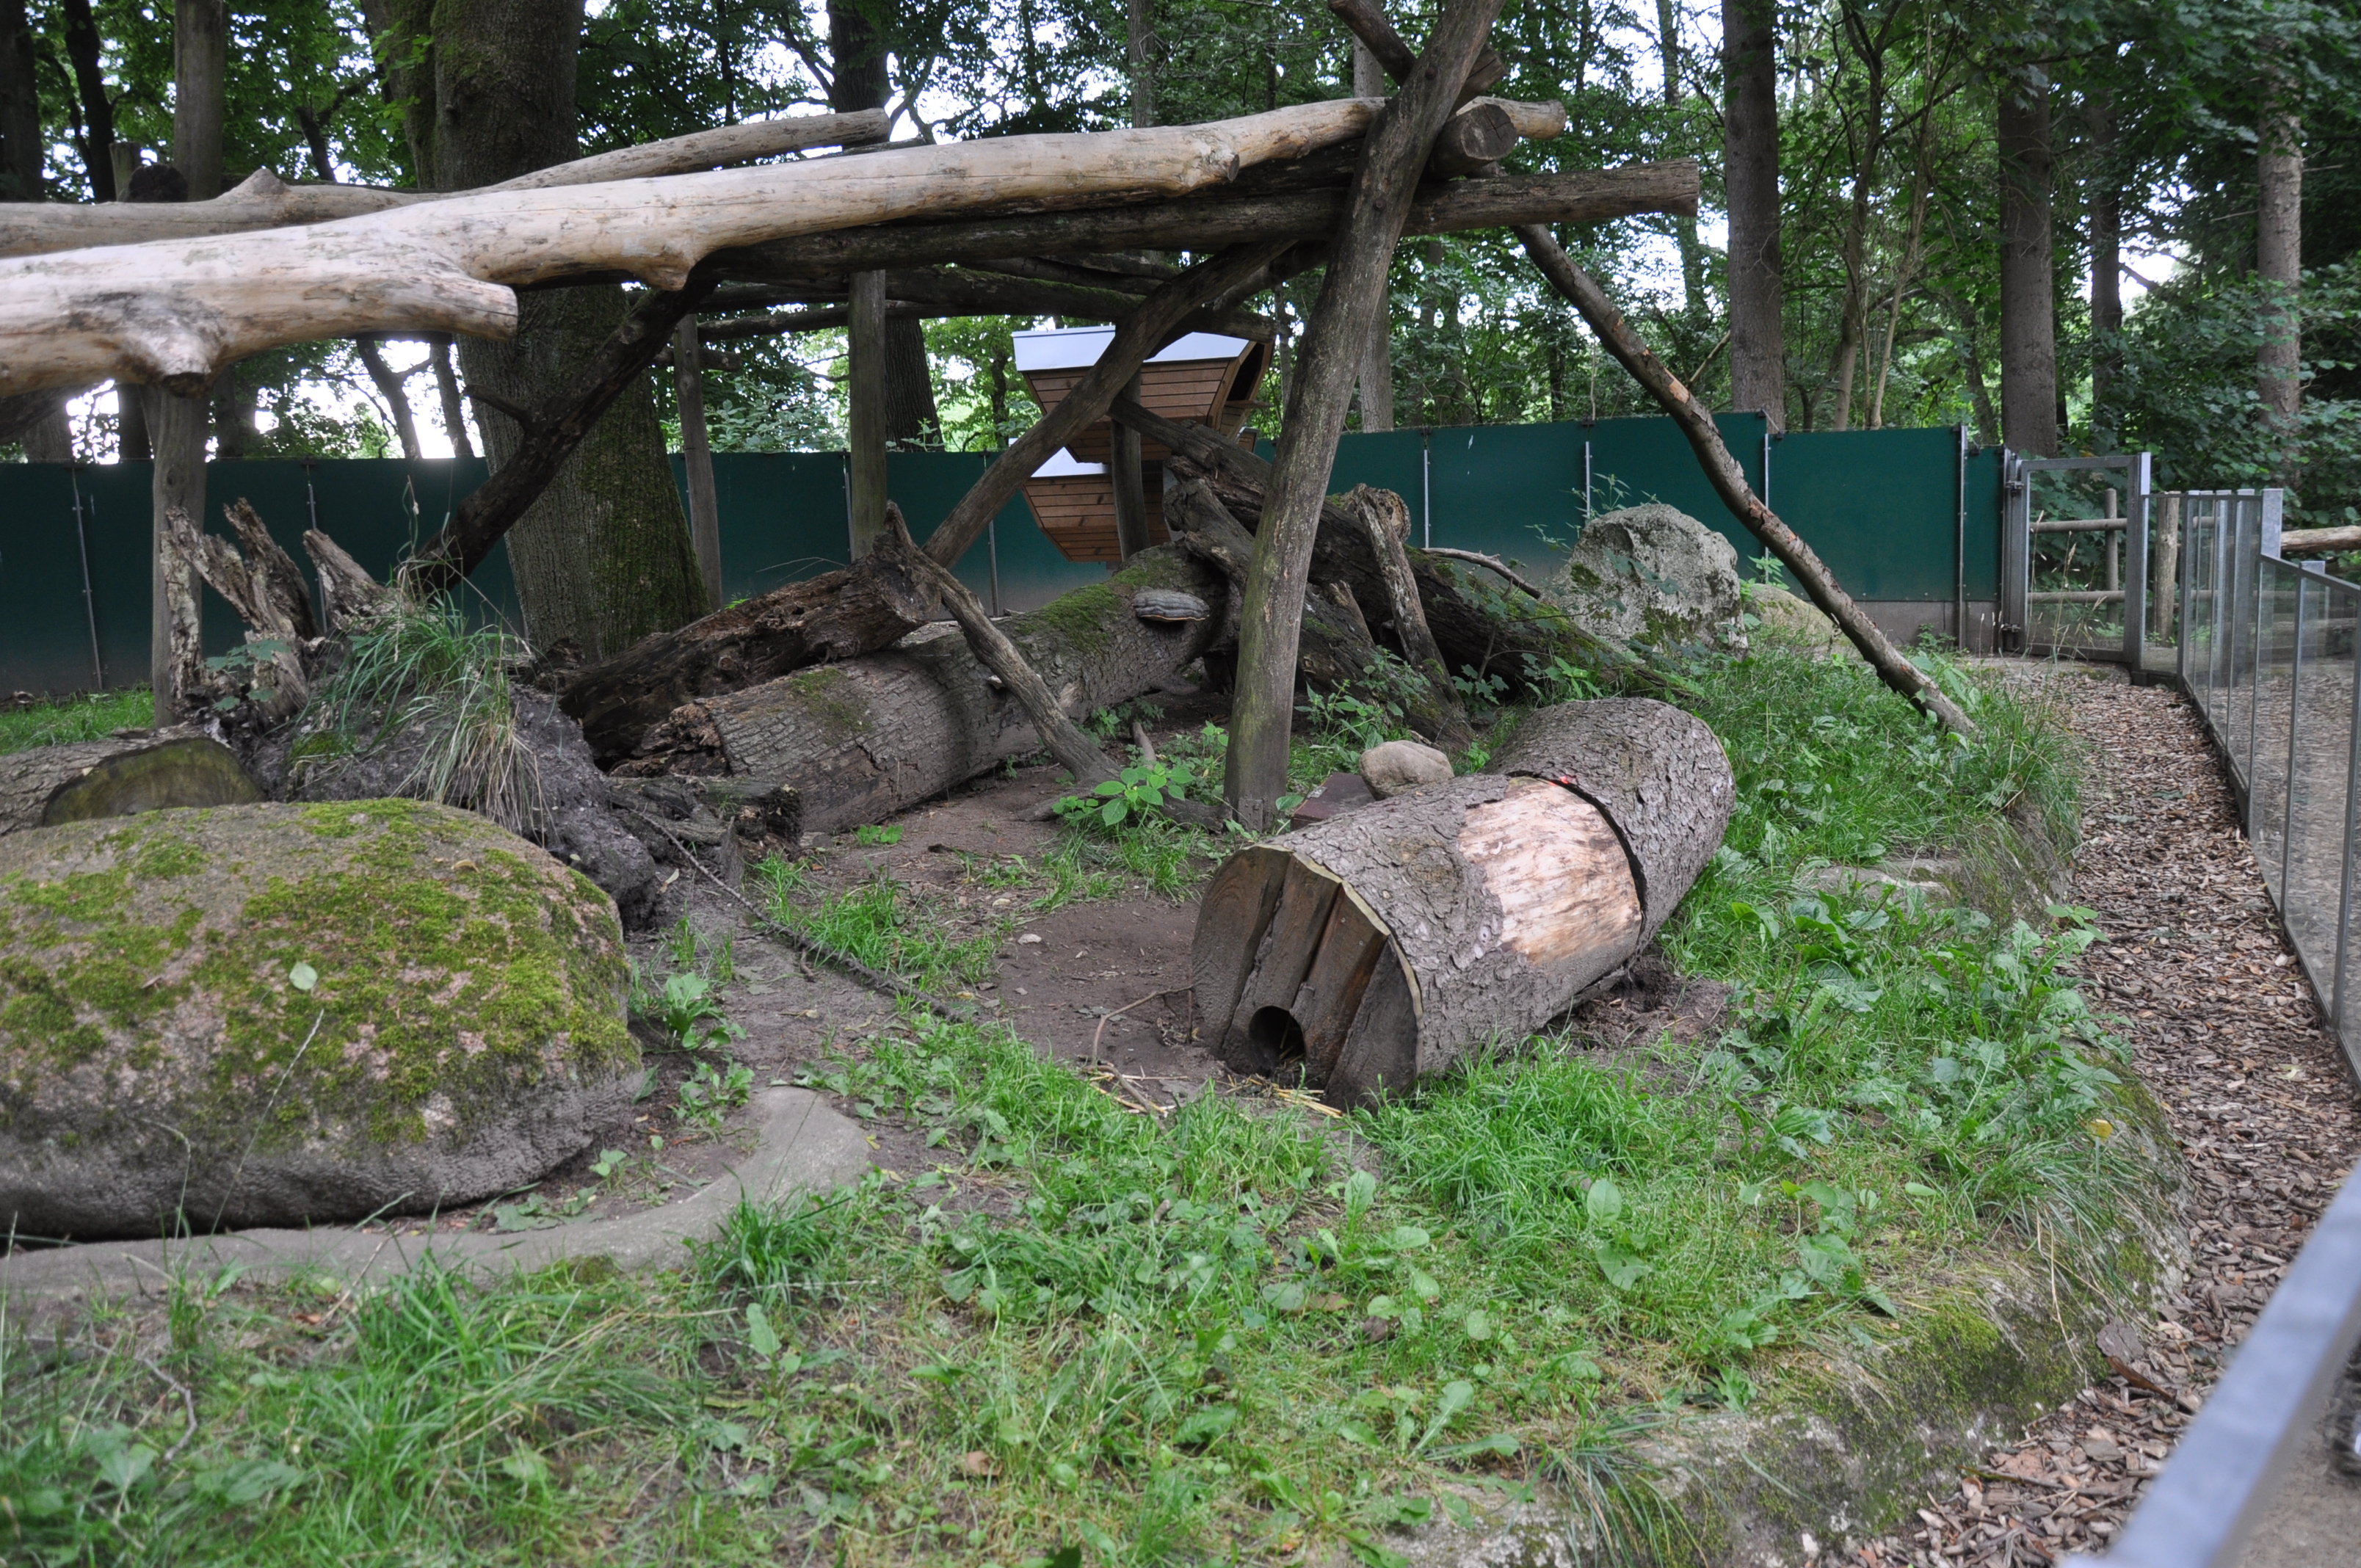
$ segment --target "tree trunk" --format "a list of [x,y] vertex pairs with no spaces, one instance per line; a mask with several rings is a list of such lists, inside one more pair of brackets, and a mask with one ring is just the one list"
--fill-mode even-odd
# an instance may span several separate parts
[[674,334],[674,369],[684,465],[687,482],[692,542],[704,587],[707,611],[720,609],[724,603],[716,482],[705,412],[702,356],[696,316],[686,316]]
[[209,409],[204,396],[181,397],[159,392],[150,401],[156,453],[151,477],[151,620],[150,683],[158,722],[176,722],[181,700],[202,678],[203,657],[196,584],[192,571],[170,546],[170,513],[177,510],[192,517],[203,515],[205,498],[205,452]]
[[[1683,47],[1679,30],[1681,14],[1680,0],[1656,0],[1664,97],[1666,109],[1677,112],[1685,95],[1682,80]],[[1682,264],[1684,313],[1694,320],[1704,320],[1709,306],[1705,291],[1703,247],[1699,240],[1696,217],[1692,214],[1675,219],[1675,235]]]
[[[1359,428],[1365,432],[1392,431],[1395,427],[1389,300],[1387,308],[1377,313],[1367,343],[1358,388]],[[1382,66],[1367,43],[1356,38],[1352,47],[1352,90],[1356,97],[1375,99],[1385,96],[1387,88]]]
[[[884,817],[1039,746],[1039,736],[1016,700],[993,685],[962,638],[948,635],[796,673],[758,686],[685,704],[650,735],[638,758],[617,771],[627,776],[664,773],[745,774],[793,787],[804,803],[807,829],[825,833]],[[1145,588],[1181,591],[1215,604],[1225,591],[1215,572],[1169,545],[1143,553],[1103,585],[1081,588],[1038,611],[1003,620],[1001,630],[1073,718],[1121,702],[1174,678],[1210,644],[1221,618],[1177,623],[1138,620],[1131,602]]]
[[2293,488],[2300,476],[2301,333],[2298,300],[2301,272],[2301,188],[2303,166],[2301,130],[2295,88],[2276,62],[2268,76],[2264,113],[2258,128],[2258,191],[2257,276],[2269,291],[2257,361],[2257,390],[2274,452],[2273,483]]
[[2100,87],[2086,103],[2092,170],[2088,187],[2091,263],[2091,323],[2094,338],[2091,378],[2094,444],[2100,452],[2114,452],[2117,441],[2110,383],[2120,364],[2120,351],[2108,341],[2122,328],[2121,226],[2122,178],[2117,167],[2117,121],[2109,90]]
[[2051,225],[2051,131],[2048,77],[2040,68],[2028,65],[1999,77],[1998,140],[2001,188],[2002,430],[2007,445],[2028,455],[2048,456],[2058,452],[2056,356]]
[[452,344],[448,337],[435,334],[429,342],[432,369],[435,378],[445,430],[455,456],[463,459],[475,456],[467,423],[464,405],[452,359]]
[[188,182],[186,201],[208,202],[222,192],[227,45],[227,0],[176,0],[174,28],[175,96],[173,121],[173,162]]
[[37,67],[39,48],[27,19],[25,0],[0,0],[0,202],[38,202],[44,199],[42,174],[43,154]]
[[1861,352],[1866,340],[1869,290],[1867,243],[1872,202],[1884,148],[1885,44],[1883,30],[1872,35],[1856,5],[1849,4],[1841,8],[1843,31],[1868,78],[1842,250],[1846,280],[1839,310],[1839,333],[1831,367],[1835,391],[1834,430],[1850,430]]
[[1126,0],[1126,60],[1130,87],[1130,124],[1137,128],[1158,124],[1156,82],[1150,55],[1153,43],[1153,0]]
[[228,748],[209,738],[184,730],[131,738],[38,747],[0,757],[0,834],[166,808],[247,804],[264,798]]
[[1252,832],[1268,828],[1286,783],[1302,601],[1328,475],[1375,316],[1384,308],[1390,265],[1421,171],[1483,43],[1501,0],[1446,0],[1427,50],[1368,134],[1321,294],[1308,323],[1294,385],[1290,389],[1253,568],[1240,610],[1238,668],[1224,792],[1234,815]]
[[114,105],[106,92],[102,60],[102,41],[94,21],[90,0],[63,0],[65,49],[71,65],[84,126],[81,148],[94,203],[112,204],[119,196],[115,172]]
[[356,350],[379,396],[386,401],[404,457],[414,462],[423,456],[413,411],[408,399],[406,377],[394,373],[384,357],[381,345],[377,339],[366,336],[356,340]]
[[1728,263],[1733,409],[1763,411],[1773,433],[1785,429],[1784,298],[1774,27],[1776,12],[1772,0],[1722,0],[1725,163],[1729,225]]
[[[696,618],[706,597],[647,382],[641,377],[617,398],[509,535],[510,557],[530,640],[543,649],[568,639],[592,660]],[[574,85],[583,0],[469,0],[436,8],[432,39],[434,183],[456,191],[496,183],[571,159],[577,152]],[[518,405],[537,409],[569,387],[628,309],[620,288],[602,286],[521,295],[516,338],[504,344],[469,335],[458,344],[467,379]],[[517,455],[526,433],[506,415],[478,415],[494,473]]]

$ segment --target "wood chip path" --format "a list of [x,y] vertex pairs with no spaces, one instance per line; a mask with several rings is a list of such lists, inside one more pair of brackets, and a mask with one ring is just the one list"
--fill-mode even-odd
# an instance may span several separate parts
[[2102,1551],[2123,1523],[2335,1190],[2361,1154],[2361,1102],[2269,905],[2228,790],[2191,706],[2174,691],[2130,686],[2120,671],[2031,665],[2021,677],[2047,688],[2086,751],[2085,840],[2076,858],[2076,901],[2095,909],[2109,938],[2083,961],[2092,1007],[2127,1020],[2140,1073],[2162,1102],[2193,1179],[2186,1212],[2196,1266],[2185,1289],[2139,1329],[2145,1356],[2131,1366],[2162,1396],[2118,1376],[2087,1390],[2012,1444],[1995,1449],[1949,1497],[1928,1498],[1904,1532],[1855,1549],[1857,1561],[1878,1568],[2048,1564],[2074,1551]]

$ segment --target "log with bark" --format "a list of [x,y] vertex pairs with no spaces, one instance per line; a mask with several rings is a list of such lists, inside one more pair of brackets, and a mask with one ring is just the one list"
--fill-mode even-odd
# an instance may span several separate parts
[[118,377],[194,395],[236,360],[277,345],[367,332],[458,331],[505,338],[516,328],[516,286],[623,272],[661,290],[680,290],[699,260],[716,250],[901,217],[977,209],[1019,198],[1068,207],[1133,194],[1177,194],[1228,182],[1242,167],[1350,140],[1364,133],[1379,105],[1349,99],[1313,103],[1204,126],[995,138],[664,178],[449,198],[307,227],[64,252],[0,261],[0,395]]
[[252,700],[256,720],[267,728],[295,715],[308,699],[309,683],[303,662],[305,646],[318,637],[309,588],[292,558],[276,543],[248,501],[242,498],[223,510],[245,548],[245,554],[219,536],[201,532],[186,512],[174,507],[166,512],[166,546],[237,613],[247,628],[245,640],[258,666],[254,680],[218,695]]
[[[960,636],[918,637],[886,651],[798,671],[762,685],[687,702],[652,731],[635,757],[615,771],[622,776],[731,774],[794,788],[804,805],[806,828],[822,833],[883,818],[1039,746],[1039,736],[1019,703],[992,677]],[[1212,643],[1220,619],[1169,620],[1148,596],[1149,589],[1182,593],[1213,604],[1225,593],[1218,574],[1179,549],[1165,545],[1140,554],[1106,582],[1071,592],[1046,607],[997,624],[1070,717],[1079,717],[1172,681]]]
[[268,169],[258,170],[235,188],[209,201],[182,203],[12,203],[0,208],[0,258],[71,249],[205,236],[335,221],[424,203],[518,191],[664,176],[708,170],[809,148],[867,140],[885,134],[888,117],[881,110],[846,114],[775,117],[697,132],[557,164],[480,190],[455,192],[408,191],[344,184],[290,184]]
[[1546,708],[1527,722],[1539,727],[1490,773],[1451,779],[1291,832],[1231,858],[1203,894],[1191,953],[1196,1005],[1218,1057],[1238,1071],[1300,1074],[1341,1107],[1402,1094],[1474,1048],[1523,1039],[1638,954],[1719,844],[1734,795],[1728,762],[1713,732],[1693,717],[1646,699],[1613,699]]
[[263,797],[228,747],[192,729],[168,729],[100,740],[31,748],[0,757],[0,833],[120,816],[168,807],[248,804]]

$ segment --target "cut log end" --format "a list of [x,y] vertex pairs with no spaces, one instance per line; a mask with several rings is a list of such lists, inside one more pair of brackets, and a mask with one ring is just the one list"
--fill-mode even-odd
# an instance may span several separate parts
[[263,796],[229,749],[201,734],[162,734],[142,739],[106,740],[40,747],[0,758],[0,832],[56,826],[170,807],[205,806],[254,803]]

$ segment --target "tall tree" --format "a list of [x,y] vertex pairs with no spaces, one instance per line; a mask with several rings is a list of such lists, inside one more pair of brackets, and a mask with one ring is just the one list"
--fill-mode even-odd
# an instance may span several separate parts
[[[507,539],[529,637],[541,647],[569,638],[589,657],[600,657],[702,614],[705,596],[650,385],[644,375],[617,400]],[[412,77],[412,132],[423,171],[437,189],[456,190],[497,182],[577,156],[577,55],[583,24],[583,0],[403,0],[390,53],[417,60]],[[506,343],[463,336],[457,349],[464,379],[513,407],[532,409],[563,390],[630,308],[620,286],[521,291],[517,334]],[[478,406],[478,426],[495,470],[516,454],[523,433],[512,416]]]
[[1784,296],[1774,0],[1722,0],[1725,167],[1732,403],[1739,410],[1762,410],[1774,431],[1785,428]]
[[84,164],[93,201],[103,203],[115,200],[114,103],[106,89],[101,63],[102,44],[89,0],[63,0],[65,47],[71,67],[78,101],[76,107],[80,130],[76,138]]
[[1996,121],[2001,203],[2002,424],[2004,442],[2015,450],[2036,455],[2054,455],[2059,446],[2051,183],[2053,159],[2049,80],[2041,66],[2026,64],[1999,77]]
[[38,46],[28,22],[24,0],[0,0],[0,201],[28,202],[43,199],[41,121],[37,67]]
[[2116,444],[2110,381],[2121,359],[2113,341],[2123,326],[2121,258],[2122,223],[2122,176],[2117,165],[2117,130],[2112,91],[2103,84],[2086,97],[2085,107],[2089,170],[2086,181],[2090,261],[2091,326],[2093,341],[2091,367],[2092,416],[2094,445],[2101,451],[2112,451]]
[[[1388,432],[1395,428],[1390,300],[1374,314],[1358,380],[1358,411],[1361,429],[1366,432]],[[1351,46],[1352,90],[1356,97],[1383,97],[1388,90],[1383,69],[1367,45],[1356,38]]]
[[[831,0],[829,9],[830,67],[829,95],[831,106],[840,112],[887,107],[890,93],[889,60],[895,38],[878,20],[892,21],[876,0]],[[922,323],[915,319],[886,319],[882,324],[882,414],[886,445],[897,449],[921,447],[939,442],[940,419],[934,399]]]
[[[1670,116],[1677,118],[1684,99],[1684,53],[1680,29],[1680,0],[1657,0],[1658,44],[1662,68],[1664,104]],[[1703,253],[1694,214],[1675,218],[1675,234],[1681,258],[1685,312],[1692,317],[1701,316],[1706,309]]]
[[2294,86],[2277,49],[2267,49],[2263,110],[2257,128],[2257,208],[2256,263],[2257,277],[2268,292],[2257,355],[2257,389],[2274,454],[2274,480],[2281,486],[2294,487],[2301,460],[2298,422],[2301,397],[2299,298],[2301,267],[2302,130]]

